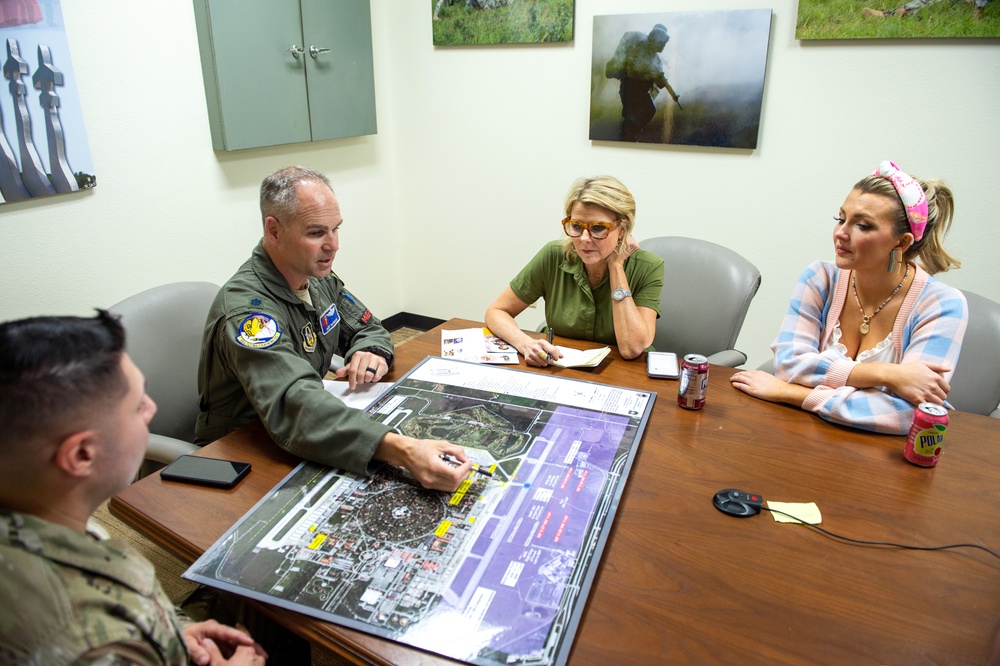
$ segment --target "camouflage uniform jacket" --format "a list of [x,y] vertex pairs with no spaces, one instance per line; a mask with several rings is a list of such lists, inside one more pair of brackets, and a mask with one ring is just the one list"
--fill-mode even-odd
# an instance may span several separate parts
[[198,376],[200,412],[196,426],[196,442],[207,443],[259,418],[274,441],[282,448],[301,458],[363,474],[372,474],[371,459],[383,436],[391,429],[368,418],[362,411],[350,408],[325,390],[322,381],[335,353],[349,359],[353,352],[375,348],[392,364],[390,335],[360,300],[346,290],[342,281],[333,273],[322,279],[308,278],[311,306],[298,298],[260,244],[249,259],[221,289],[210,310],[204,333]]
[[180,622],[174,609],[155,576],[154,566],[121,541],[110,541],[93,525],[84,533],[25,514],[0,509],[0,664],[55,666],[63,664],[189,664]]
[[667,84],[662,62],[659,53],[652,50],[648,42],[647,35],[641,32],[633,31],[624,34],[620,41],[612,58],[606,65],[606,77],[623,80],[631,79],[648,82],[647,87],[651,87],[655,84],[658,88],[665,88]]

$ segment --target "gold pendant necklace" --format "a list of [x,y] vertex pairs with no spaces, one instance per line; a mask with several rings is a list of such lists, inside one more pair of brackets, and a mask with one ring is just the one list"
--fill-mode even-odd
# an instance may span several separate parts
[[876,309],[870,316],[866,314],[861,304],[856,287],[856,277],[852,271],[852,288],[855,299],[863,319],[858,329],[863,336],[870,332],[870,327],[869,323],[894,296],[901,288],[905,282],[909,272],[909,264],[907,263],[904,275],[901,281],[893,291]]

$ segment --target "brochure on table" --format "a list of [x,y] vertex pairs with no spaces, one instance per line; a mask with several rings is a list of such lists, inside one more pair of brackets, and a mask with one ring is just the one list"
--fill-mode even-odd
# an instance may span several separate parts
[[[442,344],[441,357],[480,363],[499,364],[519,364],[518,351],[507,342],[494,334],[487,327],[453,330],[441,330]],[[552,364],[567,368],[574,367],[596,367],[610,353],[610,346],[583,350],[560,346],[555,346],[562,354],[562,358],[552,361]]]
[[481,363],[498,364],[519,364],[518,353],[513,346],[495,335],[486,327],[452,330],[442,330],[441,334],[442,344],[442,357]]
[[453,494],[422,489],[403,469],[386,465],[370,478],[303,462],[211,547],[185,574],[186,578],[469,663],[487,666],[565,664],[633,461],[657,394],[515,369],[428,356],[366,410],[370,417],[411,436],[447,439],[464,447],[469,458],[492,475],[473,474]]

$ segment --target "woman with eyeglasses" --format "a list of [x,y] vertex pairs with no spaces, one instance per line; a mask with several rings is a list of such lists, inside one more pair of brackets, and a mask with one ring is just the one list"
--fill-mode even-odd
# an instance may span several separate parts
[[624,359],[636,358],[651,345],[654,335],[664,272],[662,259],[641,249],[632,235],[636,208],[633,196],[621,182],[610,176],[577,179],[566,197],[562,227],[568,239],[547,243],[488,308],[484,319],[491,331],[516,347],[530,365],[543,366],[562,356],[550,342],[532,337],[522,331],[514,318],[540,298],[544,298],[546,327],[563,337],[616,345]]
[[760,399],[793,405],[815,413],[826,420],[866,430],[895,434],[908,433],[916,404],[927,402],[944,405],[969,319],[966,300],[962,292],[936,279],[933,274],[961,266],[942,245],[951,224],[955,204],[951,190],[940,181],[913,179],[890,161],[883,161],[876,170],[856,183],[834,217],[833,235],[836,262],[814,261],[800,276],[779,333],[772,345],[776,376],[757,370],[743,370],[730,377],[734,387]]

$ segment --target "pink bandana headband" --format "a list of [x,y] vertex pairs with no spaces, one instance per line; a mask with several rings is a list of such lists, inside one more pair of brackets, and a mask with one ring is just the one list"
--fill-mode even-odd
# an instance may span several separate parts
[[904,206],[907,219],[915,241],[919,241],[923,236],[928,216],[928,206],[924,191],[918,182],[906,173],[901,171],[895,163],[887,160],[880,163],[879,167],[872,175],[882,176],[890,181],[896,191]]

